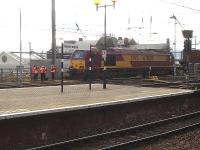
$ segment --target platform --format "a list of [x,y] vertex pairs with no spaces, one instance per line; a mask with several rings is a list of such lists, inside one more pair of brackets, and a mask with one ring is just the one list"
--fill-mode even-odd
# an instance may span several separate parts
[[27,116],[42,114],[51,113],[62,111],[67,111],[77,109],[84,109],[90,107],[97,107],[105,105],[111,105],[121,103],[127,103],[131,101],[138,101],[151,99],[157,97],[163,97],[172,96],[194,92],[192,90],[188,90],[167,88],[157,88],[145,87],[127,86],[107,84],[107,89],[102,89],[102,84],[96,84],[92,85],[92,90],[90,91],[87,84],[82,84],[80,85],[68,85],[64,86],[64,92],[62,93],[60,92],[61,86],[32,87],[24,88],[2,89],[0,91],[0,120],[5,119]]

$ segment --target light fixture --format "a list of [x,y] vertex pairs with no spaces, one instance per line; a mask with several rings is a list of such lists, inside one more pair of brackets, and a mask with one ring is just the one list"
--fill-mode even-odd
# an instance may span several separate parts
[[113,8],[115,8],[115,3],[118,1],[116,0],[111,0],[113,3]]
[[95,5],[99,5],[101,2],[101,0],[93,0],[93,1]]
[[114,3],[118,0],[110,0]]
[[96,10],[98,11],[98,6],[101,2],[101,0],[93,0],[93,1],[96,6]]

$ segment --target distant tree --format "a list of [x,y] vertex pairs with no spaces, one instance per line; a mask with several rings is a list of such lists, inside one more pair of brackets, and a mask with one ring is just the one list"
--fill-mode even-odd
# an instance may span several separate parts
[[132,38],[129,42],[130,45],[137,45],[137,42],[133,39]]
[[[106,48],[115,47],[117,46],[117,40],[118,42],[117,38],[109,36],[106,36]],[[96,46],[97,48],[101,50],[105,48],[105,43],[104,45],[105,42],[104,37],[102,37],[97,41]]]

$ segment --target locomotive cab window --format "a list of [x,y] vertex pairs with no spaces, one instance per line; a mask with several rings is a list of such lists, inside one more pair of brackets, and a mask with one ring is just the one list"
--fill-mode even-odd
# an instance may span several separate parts
[[112,55],[108,54],[106,58],[106,66],[115,66],[116,64],[116,55]]
[[76,59],[80,59],[84,58],[84,51],[75,51],[72,56],[72,58]]

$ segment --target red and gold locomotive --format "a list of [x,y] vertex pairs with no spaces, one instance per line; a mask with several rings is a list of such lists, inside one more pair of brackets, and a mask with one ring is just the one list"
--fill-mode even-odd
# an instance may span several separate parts
[[[106,70],[108,77],[128,76],[143,75],[143,76],[147,75],[151,70],[151,74],[154,75],[168,74],[172,73],[174,61],[174,58],[171,52],[166,50],[142,50],[126,48],[112,48],[107,50],[106,59],[104,60],[102,56],[102,54],[103,50],[97,50],[96,48],[92,48],[91,52],[87,50],[77,50],[72,54],[70,62],[70,67],[69,69],[70,73],[70,77],[75,78],[83,77],[87,77],[88,75],[90,65],[91,66],[92,74],[95,74],[95,76],[101,75],[103,69],[106,67]],[[89,61],[90,55],[92,60],[91,65]]]

